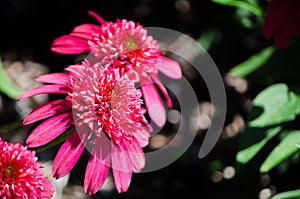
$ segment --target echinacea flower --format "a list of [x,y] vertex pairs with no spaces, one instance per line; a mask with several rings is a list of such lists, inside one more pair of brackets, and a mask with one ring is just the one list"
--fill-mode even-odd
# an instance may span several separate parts
[[266,39],[270,40],[274,35],[276,46],[281,49],[286,48],[291,45],[291,40],[299,34],[300,30],[300,0],[271,0],[268,4],[267,11],[264,24],[263,33]]
[[42,166],[38,161],[38,159],[35,155],[35,151],[30,151],[26,147],[19,143],[15,144],[11,143],[5,141],[0,138],[0,198],[5,199],[43,199],[52,198],[54,192],[54,188],[52,184],[45,178]]
[[120,20],[118,19],[115,23],[111,22],[107,22],[92,11],[88,12],[97,19],[101,26],[90,24],[83,24],[75,27],[69,35],[64,35],[54,40],[51,49],[55,52],[63,54],[80,54],[86,52],[90,53],[108,66],[119,70],[121,76],[126,73],[131,80],[140,82],[143,95],[148,113],[151,119],[159,126],[163,126],[166,120],[166,114],[162,100],[156,88],[155,83],[166,98],[169,107],[172,107],[172,102],[165,87],[163,85],[158,76],[158,71],[173,79],[180,79],[182,75],[181,68],[177,62],[166,57],[162,56],[162,52],[159,48],[158,41],[147,35],[147,30],[142,26],[133,22],[124,19]]
[[52,171],[55,178],[61,178],[71,171],[86,147],[91,153],[86,170],[84,182],[84,188],[85,192],[91,195],[95,193],[100,189],[108,175],[109,169],[111,166],[116,187],[119,192],[125,192],[128,188],[131,181],[132,171],[137,172],[141,171],[145,164],[145,159],[142,147],[148,145],[151,129],[144,116],[146,110],[142,108],[141,91],[135,88],[133,82],[129,80],[126,75],[120,76],[117,70],[109,67],[103,67],[101,62],[91,66],[88,61],[84,61],[79,65],[74,65],[66,68],[67,74],[61,74],[57,73],[39,76],[37,80],[49,84],[38,87],[20,96],[19,100],[39,94],[50,93],[55,93],[66,94],[66,98],[49,102],[33,110],[24,121],[24,125],[44,119],[49,118],[42,123],[31,133],[25,143],[31,147],[36,147],[41,146],[51,141],[60,135],[72,126],[76,126],[76,130],[68,137],[62,145],[57,154],[54,161]]

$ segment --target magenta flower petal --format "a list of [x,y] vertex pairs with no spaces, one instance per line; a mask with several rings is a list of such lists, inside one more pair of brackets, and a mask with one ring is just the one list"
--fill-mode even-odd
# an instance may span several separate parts
[[137,141],[138,140],[132,139],[131,143],[127,142],[127,148],[132,165],[132,170],[135,172],[140,172],[141,170],[145,165],[145,157],[144,152],[141,147]]
[[53,101],[49,102],[48,102],[38,107],[34,110],[24,119],[23,124],[26,125],[30,124],[37,121],[44,119],[57,114],[65,111],[70,109],[71,108],[68,102],[66,101],[61,99]]
[[36,78],[35,80],[39,82],[48,83],[59,84],[64,85],[68,85],[70,81],[70,78],[68,74],[58,73],[51,73],[53,74],[48,74],[42,75]]
[[18,100],[23,100],[23,99],[31,97],[36,95],[43,94],[53,93],[62,94],[67,94],[67,87],[63,85],[59,85],[53,84],[55,85],[42,85],[35,88],[25,93],[20,96],[19,96]]
[[[150,134],[149,132],[151,131],[148,131],[145,129],[138,131],[134,133],[134,136],[141,147],[144,147],[148,145],[149,143]],[[151,130],[152,132],[152,129]]]
[[84,143],[85,139],[85,137],[80,138],[77,132],[76,131],[69,136],[59,150],[54,160],[52,170],[53,177],[58,178],[60,178],[68,174],[74,166],[80,157],[85,147]]
[[42,185],[43,183],[44,188],[43,195],[44,198],[43,199],[49,198],[49,199],[53,197],[53,194],[55,191],[54,187],[50,181],[46,179],[44,179]]
[[116,188],[120,194],[121,193],[127,191],[131,181],[132,171],[132,167],[130,159],[127,153],[127,152],[120,150],[120,148],[112,142],[111,146],[111,150],[112,168],[113,174]]
[[143,83],[142,81],[142,86],[141,86],[145,102],[147,109],[149,113],[150,118],[160,127],[161,127],[165,124],[166,120],[166,114],[164,106],[162,101],[157,90],[156,89],[153,83]]
[[54,139],[69,128],[71,124],[73,124],[72,116],[72,112],[67,112],[53,117],[45,121],[36,128],[31,133],[28,137],[26,141],[26,144],[30,147],[36,147],[41,146],[53,140]]
[[82,69],[81,65],[71,65],[66,68],[64,69],[67,71],[72,75],[75,76],[77,76],[81,69]]
[[169,107],[172,108],[172,101],[165,87],[160,80],[157,74],[155,73],[151,73],[151,75],[150,73],[151,77],[154,81],[165,97]]
[[88,50],[89,48],[88,44],[87,44],[86,40],[76,37],[69,35],[64,35],[54,40],[52,44],[51,50],[58,53],[65,54],[79,54],[84,52]]
[[89,11],[88,14],[92,16],[101,24],[103,24],[107,22],[101,17],[99,15],[92,11]]
[[91,195],[95,194],[102,186],[106,179],[107,178],[110,166],[110,147],[108,139],[106,138],[104,134],[103,133],[101,139],[98,139],[95,144],[92,150],[91,155],[88,162],[85,175],[84,184],[84,188],[85,192]]
[[70,35],[87,40],[89,40],[93,39],[93,34],[94,34],[101,31],[101,28],[99,26],[92,24],[82,24],[82,25],[75,27],[71,34]]
[[168,77],[174,79],[180,79],[182,76],[182,71],[180,65],[175,61],[165,57],[161,56],[158,58],[157,65],[158,70]]

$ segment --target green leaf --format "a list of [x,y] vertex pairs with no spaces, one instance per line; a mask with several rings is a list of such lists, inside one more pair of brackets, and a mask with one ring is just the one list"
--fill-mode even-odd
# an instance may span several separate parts
[[42,146],[34,148],[35,151],[39,152],[50,148],[66,140],[71,134],[75,132],[75,127],[74,127],[70,129],[65,132],[52,141]]
[[260,168],[260,172],[267,172],[278,165],[284,161],[292,155],[296,153],[300,149],[295,145],[300,142],[300,130],[292,130],[290,131],[285,131],[286,134],[281,141],[272,151],[263,163]]
[[258,69],[266,63],[275,51],[275,47],[273,45],[262,50],[245,61],[232,68],[230,71],[233,75],[240,77],[244,77],[250,74]]
[[251,127],[265,127],[279,124],[285,122],[289,121],[294,120],[296,116],[300,111],[300,97],[294,93],[290,91],[287,85],[281,83],[275,84],[270,86],[258,94],[253,101],[253,106],[248,118],[249,123],[247,124]]
[[252,3],[247,1],[237,0],[212,0],[213,2],[224,5],[229,6],[231,6],[239,8],[245,9],[253,13],[253,14],[258,16],[261,17],[263,16],[263,13],[262,8],[261,8],[256,5]]
[[265,145],[268,141],[281,131],[281,127],[280,126],[268,129],[258,128],[249,128],[247,127],[244,132],[242,137],[240,150],[238,152],[236,158],[237,162],[244,164],[245,164],[251,160]]
[[5,71],[3,67],[1,59],[0,60],[0,92],[4,93],[5,94],[9,97],[15,100],[22,94],[23,94],[24,91],[19,88],[16,84],[14,84]]
[[284,192],[274,195],[271,199],[296,199],[300,198],[300,189],[296,189],[298,190],[295,190]]

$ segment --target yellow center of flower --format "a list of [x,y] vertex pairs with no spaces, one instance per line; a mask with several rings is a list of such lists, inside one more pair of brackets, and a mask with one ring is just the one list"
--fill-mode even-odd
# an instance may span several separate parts
[[4,167],[3,175],[4,179],[9,180],[11,184],[13,183],[16,177],[16,169],[14,165],[11,165],[9,164]]
[[138,48],[138,45],[134,39],[130,38],[129,37],[126,41],[126,48],[128,51],[135,50]]

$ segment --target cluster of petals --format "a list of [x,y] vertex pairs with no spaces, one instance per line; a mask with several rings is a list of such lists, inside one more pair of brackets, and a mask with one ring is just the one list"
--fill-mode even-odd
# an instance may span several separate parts
[[299,34],[300,30],[300,0],[271,0],[268,4],[267,11],[264,24],[263,33],[265,38],[269,40],[274,37],[276,46],[281,49],[286,48],[290,46],[292,40]]
[[[142,148],[148,145],[152,128],[144,116],[147,111],[150,118],[159,126],[163,126],[166,120],[166,114],[163,101],[159,95],[158,87],[165,97],[169,107],[173,107],[171,99],[158,76],[158,71],[173,79],[179,79],[182,75],[180,65],[175,61],[163,56],[157,41],[147,34],[147,30],[140,25],[124,19],[113,22],[107,22],[90,10],[89,14],[95,17],[101,25],[83,24],[75,27],[70,34],[61,36],[54,40],[51,49],[57,53],[68,54],[89,54],[77,64],[66,67],[64,73],[53,73],[40,76],[35,80],[44,84],[29,91],[20,96],[18,100],[42,94],[57,94],[64,95],[64,98],[50,101],[34,109],[24,120],[24,125],[40,122],[27,138],[26,143],[29,147],[37,147],[42,146],[52,141],[69,130],[70,134],[61,146],[54,160],[52,171],[54,178],[61,178],[72,170],[85,149],[89,149],[90,155],[87,165],[84,182],[84,191],[92,196],[101,188],[106,179],[111,167],[116,189],[120,192],[126,192],[131,182],[132,172],[140,172],[145,165],[145,155]],[[136,88],[138,81],[141,85],[141,89]]]
[[124,19],[113,22],[107,22],[95,13],[91,11],[89,13],[97,19],[101,26],[90,24],[83,24],[75,27],[70,34],[61,36],[54,40],[51,49],[55,52],[63,54],[81,54],[86,52],[119,71],[120,75],[126,74],[133,81],[141,83],[141,87],[147,110],[151,120],[161,127],[165,124],[166,118],[166,114],[163,102],[156,87],[157,86],[164,95],[170,108],[172,106],[172,102],[168,93],[158,76],[159,71],[171,79],[180,79],[182,75],[180,65],[175,61],[162,55],[162,51],[159,48],[158,41],[147,35],[147,30],[142,26],[133,22]]
[[100,62],[94,65],[90,65],[89,61],[85,60],[80,64],[70,66],[65,69],[66,73],[53,73],[40,76],[35,80],[46,83],[20,96],[19,100],[41,94],[65,94],[65,98],[48,102],[34,109],[26,118],[23,123],[26,125],[39,121],[43,121],[31,132],[26,141],[27,146],[32,147],[37,147],[42,146],[52,141],[72,127],[76,127],[73,133],[64,142],[58,152],[54,160],[52,171],[54,178],[61,178],[70,172],[75,165],[82,154],[85,148],[89,149],[91,154],[87,164],[84,182],[84,188],[85,192],[91,195],[95,194],[102,186],[106,179],[111,166],[115,182],[116,187],[119,192],[125,192],[129,187],[132,175],[132,171],[137,172],[141,171],[145,164],[145,159],[142,147],[148,146],[148,141],[150,136],[151,128],[144,116],[146,110],[142,107],[143,103],[141,99],[142,94],[140,90],[136,89],[133,82],[125,75],[121,77],[117,70],[109,67],[105,67]]
[[54,188],[50,181],[45,178],[42,166],[38,161],[38,159],[35,155],[35,151],[30,151],[26,147],[19,143],[15,144],[0,139],[0,197],[3,199],[43,199],[52,198],[54,192]]

